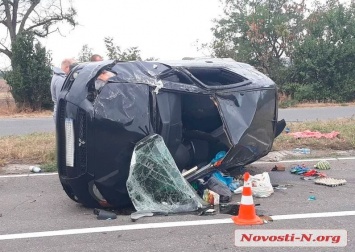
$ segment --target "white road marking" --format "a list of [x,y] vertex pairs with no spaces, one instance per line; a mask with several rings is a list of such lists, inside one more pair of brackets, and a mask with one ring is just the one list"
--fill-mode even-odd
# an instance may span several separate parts
[[[9,240],[29,238],[49,237],[56,236],[60,236],[82,234],[97,233],[104,232],[127,231],[133,230],[154,229],[172,227],[200,226],[203,225],[230,224],[234,224],[231,218],[226,219],[217,219],[203,220],[191,221],[169,222],[157,223],[137,224],[116,226],[102,227],[63,230],[38,232],[26,233],[10,234],[0,235],[0,240]],[[269,216],[274,220],[287,220],[305,218],[335,217],[346,216],[355,216],[355,211],[343,211],[341,212],[335,212],[313,213],[299,214],[281,215]]]

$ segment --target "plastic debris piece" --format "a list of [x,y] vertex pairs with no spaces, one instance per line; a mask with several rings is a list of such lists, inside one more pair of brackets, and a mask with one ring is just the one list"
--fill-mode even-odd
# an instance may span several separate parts
[[216,210],[212,208],[206,208],[208,209],[203,209],[198,212],[199,217],[200,216],[205,215],[214,215],[216,214]]
[[259,215],[259,216],[263,221],[264,223],[273,222],[273,221],[272,217],[265,215]]
[[316,197],[312,195],[313,196],[309,196],[308,199],[310,201],[312,201],[316,200]]
[[231,197],[232,194],[228,186],[215,177],[213,176],[209,178],[207,182],[207,188],[219,194],[224,196]]
[[149,217],[154,216],[154,213],[149,211],[139,211],[132,213],[131,216],[130,215],[132,221],[134,222],[139,219],[143,217]]
[[317,184],[324,185],[332,187],[338,186],[345,185],[347,181],[344,179],[337,179],[326,177],[324,178],[319,178],[313,181]]
[[95,214],[97,215],[97,219],[100,220],[109,220],[116,219],[117,217],[117,215],[113,212],[107,211],[100,209],[96,209],[95,207],[94,211],[94,215]]
[[268,172],[263,172],[262,174],[258,174],[253,176],[250,176],[250,178],[252,186],[252,190],[253,196],[258,197],[268,197],[274,192],[270,179]]
[[175,163],[161,136],[155,134],[144,138],[136,144],[132,157],[129,175],[126,185],[128,193],[136,210],[141,211],[162,212],[173,213],[194,211],[203,206],[203,202],[182,176]]
[[[265,173],[254,175],[255,176],[250,176],[250,180],[252,184],[252,190],[253,196],[258,197],[269,197],[274,191],[273,187],[270,180],[269,174],[267,172],[263,172]],[[242,185],[241,187],[240,187],[233,191],[236,195],[242,193],[243,187]]]
[[284,188],[290,188],[294,186],[291,184],[273,184],[273,186],[272,184],[273,188],[281,189]]
[[219,205],[220,199],[220,195],[217,193],[211,190],[207,189],[204,192],[203,196],[203,200],[206,202],[207,202],[211,205]]
[[31,166],[29,167],[29,171],[30,171],[34,173],[38,173],[42,172],[41,168],[37,166]]
[[292,151],[295,153],[308,154],[310,154],[311,150],[308,148],[296,148]]

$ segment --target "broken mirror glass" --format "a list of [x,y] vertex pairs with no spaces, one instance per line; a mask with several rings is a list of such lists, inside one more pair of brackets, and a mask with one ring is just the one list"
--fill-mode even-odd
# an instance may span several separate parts
[[190,212],[202,207],[202,201],[182,176],[164,142],[163,138],[159,135],[155,134],[144,138],[136,144],[132,157],[130,168],[129,176],[126,184],[129,195],[137,211],[167,212],[167,213]]

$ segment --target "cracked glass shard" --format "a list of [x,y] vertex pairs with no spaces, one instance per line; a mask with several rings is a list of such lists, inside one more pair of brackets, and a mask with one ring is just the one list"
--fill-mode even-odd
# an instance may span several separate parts
[[131,161],[129,177],[126,184],[128,192],[134,206],[137,211],[167,212],[167,213],[190,212],[202,207],[202,200],[188,183],[182,176],[175,163],[161,136],[154,134],[146,137],[136,144]]

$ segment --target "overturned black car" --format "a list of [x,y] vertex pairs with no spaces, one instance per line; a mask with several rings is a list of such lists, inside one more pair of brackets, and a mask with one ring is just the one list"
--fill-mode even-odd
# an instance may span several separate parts
[[155,133],[162,136],[167,147],[180,170],[189,169],[195,166],[201,167],[212,160],[218,152],[223,151],[227,153],[217,169],[224,171],[231,172],[264,156],[270,151],[275,137],[283,130],[284,122],[277,122],[277,88],[273,81],[249,65],[228,59],[202,59],[171,62],[118,62],[108,61],[80,64],[73,69],[67,78],[60,93],[56,124],[59,177],[65,191],[70,198],[87,206],[92,207],[104,206],[102,199],[109,205],[118,208],[131,204],[126,187],[134,145],[148,135]]

